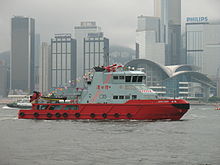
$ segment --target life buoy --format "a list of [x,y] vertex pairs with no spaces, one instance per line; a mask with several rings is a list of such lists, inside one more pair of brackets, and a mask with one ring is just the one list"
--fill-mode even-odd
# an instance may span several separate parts
[[63,113],[63,117],[66,118],[68,117],[68,114],[67,113]]
[[130,114],[129,112],[126,116],[129,118],[133,117],[132,116],[131,112]]
[[56,113],[55,115],[56,117],[60,117],[62,115],[60,113]]
[[103,118],[107,118],[107,114],[105,113],[103,113],[102,116]]
[[79,118],[81,116],[80,113],[75,113],[75,117]]
[[39,117],[39,113],[36,112],[32,115],[34,115],[34,117]]
[[50,118],[52,117],[52,114],[51,113],[47,113],[47,117]]
[[115,113],[114,116],[115,118],[119,118],[120,116],[120,114],[119,113]]
[[94,118],[96,115],[97,114],[91,113],[90,116],[92,118]]
[[25,116],[25,114],[26,113],[22,112],[19,114],[21,117]]

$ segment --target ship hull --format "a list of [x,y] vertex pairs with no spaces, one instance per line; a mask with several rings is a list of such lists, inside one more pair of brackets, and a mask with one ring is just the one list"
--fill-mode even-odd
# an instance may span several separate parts
[[[18,111],[18,119],[35,119],[58,120],[76,120],[80,119],[103,120],[124,120],[122,119],[129,120],[180,120],[183,115],[188,111],[189,107],[189,103],[184,100],[131,100],[126,103],[122,104],[102,104],[98,103],[88,104],[68,104],[62,103],[52,104],[33,104],[33,108],[28,110],[23,109]],[[78,108],[74,110],[65,110],[66,105],[72,105]],[[51,110],[50,107],[58,105],[61,107],[64,107],[58,110]],[[48,107],[46,109],[40,110],[37,108],[39,105],[43,105]]]

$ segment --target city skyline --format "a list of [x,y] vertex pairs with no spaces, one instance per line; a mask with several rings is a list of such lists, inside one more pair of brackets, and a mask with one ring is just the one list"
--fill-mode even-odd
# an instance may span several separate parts
[[[0,52],[10,50],[10,36],[11,32],[10,25],[10,20],[13,15],[20,15],[34,18],[36,22],[36,32],[41,34],[42,41],[48,42],[53,35],[52,34],[66,32],[74,34],[74,26],[78,25],[82,21],[96,21],[102,28],[106,35],[110,40],[110,45],[117,45],[126,46],[134,49],[135,45],[135,40],[136,20],[139,15],[153,16],[154,12],[154,1],[152,0],[129,1],[121,0],[118,1],[114,0],[109,2],[98,0],[91,2],[87,2],[85,6],[85,0],[81,1],[75,0],[72,1],[68,0],[64,3],[60,1],[55,2],[50,0],[46,2],[41,0],[37,1],[27,0],[16,1],[8,0],[10,1],[2,0],[0,7],[0,27],[1,25],[0,34]],[[215,21],[220,19],[220,12],[217,7],[220,2],[216,0],[211,0],[212,4],[209,0],[195,0],[192,2],[189,0],[184,0],[182,3],[182,23],[186,16],[208,16],[210,22]],[[60,11],[55,10],[59,5]],[[197,9],[199,5],[200,10]],[[32,4],[35,8],[31,7]],[[69,19],[62,19],[67,18]]]

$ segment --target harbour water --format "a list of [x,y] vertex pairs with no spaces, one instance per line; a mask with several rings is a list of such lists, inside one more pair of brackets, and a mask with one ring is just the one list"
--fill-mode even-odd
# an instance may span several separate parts
[[40,121],[34,120],[21,120],[17,119],[17,115],[18,109],[5,109],[4,105],[0,105],[0,165],[76,165],[80,164],[85,165],[110,165],[114,164],[121,165],[220,165],[220,111],[215,110],[213,106],[192,106],[186,115],[179,121],[158,121],[154,122],[144,121],[66,121],[44,120]]

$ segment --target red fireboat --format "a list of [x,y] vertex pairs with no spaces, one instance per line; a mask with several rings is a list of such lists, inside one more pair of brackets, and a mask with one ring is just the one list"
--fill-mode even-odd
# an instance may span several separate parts
[[[189,103],[182,99],[160,99],[155,92],[147,87],[145,81],[146,76],[144,72],[131,70],[116,65],[112,65],[107,67],[95,67],[93,72],[84,76],[85,84],[84,88],[77,88],[73,93],[74,99],[69,101],[65,98],[49,97],[44,97],[35,92],[31,99],[32,99],[32,108],[19,110],[18,115],[18,119],[37,119],[60,120],[58,119],[67,120],[87,119],[96,120],[123,120],[180,120],[183,115],[187,112],[190,107]],[[42,99],[48,101],[41,101]]]

